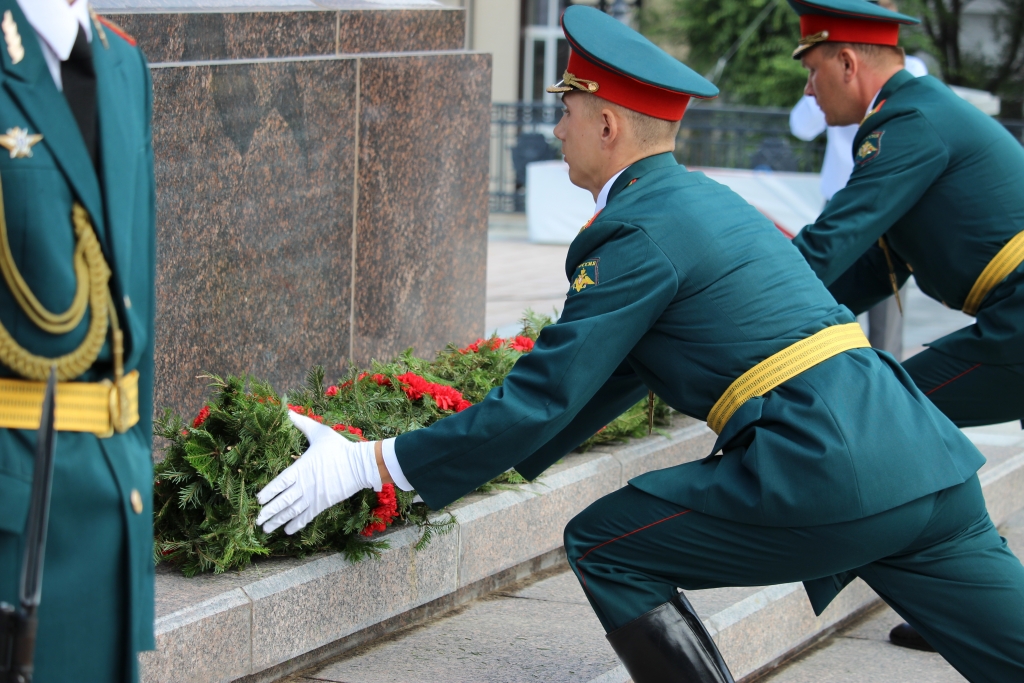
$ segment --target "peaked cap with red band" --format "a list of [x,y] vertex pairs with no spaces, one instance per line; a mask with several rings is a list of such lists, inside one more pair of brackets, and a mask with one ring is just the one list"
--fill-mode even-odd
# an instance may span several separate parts
[[867,0],[787,0],[800,17],[801,39],[792,55],[795,60],[815,45],[826,42],[839,42],[897,46],[900,26],[921,23],[918,19],[891,11]]
[[574,4],[566,9],[561,20],[563,30],[571,48],[569,61],[562,81],[548,88],[548,92],[565,93],[577,90],[589,93],[632,110],[657,118],[672,121],[681,120],[691,98],[714,98],[720,92],[712,83],[669,55],[640,34],[607,14],[591,7]]

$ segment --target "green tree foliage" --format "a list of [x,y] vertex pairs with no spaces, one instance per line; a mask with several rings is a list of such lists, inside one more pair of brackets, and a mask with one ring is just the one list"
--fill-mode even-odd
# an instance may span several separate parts
[[656,42],[688,45],[686,63],[701,74],[711,74],[719,58],[727,54],[745,31],[770,4],[767,16],[727,62],[717,82],[724,102],[735,104],[790,107],[800,98],[807,76],[799,61],[790,57],[800,38],[798,17],[784,0],[666,0],[661,11],[649,10],[643,21],[644,31]]
[[972,0],[902,0],[900,9],[923,20],[921,26],[915,33],[928,39],[912,45],[923,48],[933,55],[939,63],[943,79],[950,84],[982,89],[1006,95],[1019,101],[1021,86],[1024,82],[1024,0],[997,0],[998,9],[993,18],[993,37],[1001,47],[996,59],[985,59],[981,55],[962,49],[960,38],[964,10],[970,5]]

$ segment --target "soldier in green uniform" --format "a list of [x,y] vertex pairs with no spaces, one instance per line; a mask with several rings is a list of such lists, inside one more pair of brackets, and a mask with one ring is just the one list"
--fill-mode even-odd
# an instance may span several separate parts
[[57,368],[56,428],[58,432],[35,661],[36,683],[133,681],[137,678],[137,652],[154,647],[153,606],[151,417],[152,413],[155,238],[155,201],[150,123],[151,87],[147,64],[131,38],[92,12],[84,0],[0,0],[0,183],[3,195],[0,216],[0,511],[0,600],[16,604],[36,435],[45,380],[52,364]]
[[903,365],[919,387],[958,426],[982,425],[1024,419],[1024,280],[1024,149],[999,123],[977,110],[933,77],[914,78],[902,68],[902,49],[895,46],[899,25],[918,21],[860,0],[790,0],[801,17],[804,37],[795,54],[810,71],[806,93],[815,95],[831,125],[861,123],[854,142],[855,167],[847,187],[836,194],[814,224],[803,229],[794,242],[837,300],[857,314],[889,296],[913,274],[921,291],[946,305],[976,317],[975,323],[935,341]]
[[263,529],[295,533],[322,510],[361,489],[392,481],[439,509],[510,467],[532,479],[653,389],[678,411],[705,420],[720,436],[708,458],[636,477],[626,487],[595,502],[567,525],[564,541],[568,558],[615,650],[636,683],[733,680],[701,621],[678,590],[802,581],[818,614],[850,580],[859,575],[901,614],[935,633],[943,655],[972,681],[1004,681],[1024,678],[1024,569],[1006,547],[987,515],[976,472],[984,460],[971,443],[927,400],[892,357],[871,349],[848,309],[836,303],[799,254],[769,221],[728,189],[677,164],[671,152],[689,97],[714,97],[716,88],[624,25],[593,8],[571,6],[562,17],[572,52],[561,84],[565,114],[556,128],[574,183],[593,192],[599,210],[570,246],[565,270],[570,286],[562,315],[483,402],[427,428],[374,444],[350,444],[325,426],[292,414],[311,444],[305,454],[259,493]]
[[[999,123],[977,110],[933,77],[915,78],[903,68],[903,50],[897,46],[899,26],[918,21],[861,0],[789,0],[801,17],[802,41],[794,53],[809,71],[806,94],[814,94],[830,125],[860,124],[853,145],[855,164],[848,186],[836,193],[815,223],[804,228],[793,242],[838,301],[858,313],[893,295],[912,273],[921,291],[942,303],[976,317],[976,322],[935,341],[903,364],[915,384],[958,426],[982,425],[1024,419],[1024,191],[1024,149]],[[892,642],[920,649],[932,648],[905,624],[893,630]]]

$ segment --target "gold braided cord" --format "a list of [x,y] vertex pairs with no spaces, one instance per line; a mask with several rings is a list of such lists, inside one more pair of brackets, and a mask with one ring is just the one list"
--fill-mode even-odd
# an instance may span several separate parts
[[719,434],[736,411],[750,398],[761,396],[808,369],[840,353],[857,348],[869,348],[870,344],[857,322],[829,327],[811,336],[793,344],[756,365],[734,381],[713,406],[708,417],[707,424],[714,431]]
[[964,313],[973,316],[977,314],[986,295],[1024,261],[1024,232],[1020,232],[1011,239],[996,255],[983,270],[969,292],[962,309]]
[[878,243],[884,254],[887,264],[890,283],[894,293],[895,299],[901,316],[903,313],[897,278],[895,272],[890,250],[884,236],[879,238]]
[[7,227],[0,200],[0,266],[15,299],[28,317],[43,330],[52,334],[60,334],[72,320],[80,321],[85,312],[72,311],[78,304],[81,290],[87,291],[91,317],[85,340],[73,351],[56,359],[32,354],[18,343],[0,322],[0,362],[27,379],[42,381],[47,379],[51,367],[56,366],[58,380],[65,381],[77,378],[92,366],[102,348],[109,325],[110,297],[108,282],[111,274],[87,212],[79,203],[74,204],[72,219],[76,238],[75,265],[77,283],[75,300],[68,312],[56,315],[46,311],[30,291],[14,264],[7,237]]
[[[46,309],[29,288],[17,267],[10,247],[2,203],[0,203],[0,252],[0,270],[12,295],[22,310],[37,327],[50,334],[64,334],[76,328],[84,316],[88,302],[90,265],[86,254],[94,261],[97,253],[102,258],[97,240],[93,234],[92,244],[82,239],[77,240],[73,261],[76,278],[76,291],[71,306],[63,313],[55,314]],[[84,209],[76,205],[76,211],[81,210],[84,214]]]

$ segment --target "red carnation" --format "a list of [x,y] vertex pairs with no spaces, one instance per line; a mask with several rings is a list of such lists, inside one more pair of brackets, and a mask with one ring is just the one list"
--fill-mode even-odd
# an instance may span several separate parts
[[339,386],[331,385],[326,389],[325,394],[327,397],[331,397],[336,396],[339,390]]
[[402,385],[402,389],[410,400],[417,400],[422,398],[423,394],[428,392],[430,385],[425,379],[411,372],[408,372],[395,377]]
[[500,348],[505,342],[505,340],[499,337],[494,337],[489,343],[491,350],[496,350]]
[[292,411],[301,415],[306,415],[306,411],[303,406],[288,404],[288,409]]
[[473,405],[470,401],[463,399],[456,404],[455,411],[457,412],[461,412],[469,407]]
[[436,384],[429,384],[427,390],[439,408],[443,410],[450,410],[455,409],[459,402],[463,400],[462,394],[454,388],[449,386]]
[[372,380],[377,384],[381,386],[392,386],[390,381],[385,375],[377,373],[372,376]]
[[198,428],[206,421],[209,416],[211,411],[209,406],[204,406],[199,412],[192,424],[193,428]]
[[362,536],[370,537],[373,533],[384,531],[397,515],[397,499],[393,484],[384,484],[381,491],[377,493],[377,506],[371,511],[371,522],[360,532]]
[[324,418],[321,416],[314,413],[310,410],[307,415],[310,418],[319,423],[323,424]]
[[481,344],[485,343],[485,340],[481,338],[470,344],[464,348],[459,350],[460,353],[465,354],[472,352],[474,353],[479,352],[479,348]]
[[516,351],[523,352],[529,352],[533,350],[534,346],[534,340],[528,337],[520,336],[516,336],[510,343],[510,348]]

